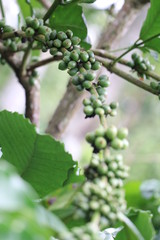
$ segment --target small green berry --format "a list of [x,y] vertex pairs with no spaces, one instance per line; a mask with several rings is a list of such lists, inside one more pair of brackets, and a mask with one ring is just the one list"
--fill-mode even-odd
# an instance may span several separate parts
[[105,139],[106,138],[101,137],[97,137],[95,141],[95,145],[98,150],[105,149],[107,145],[107,143]]
[[67,63],[68,64],[71,60],[70,56],[64,56],[63,61]]
[[89,72],[88,71],[85,75],[85,79],[89,81],[93,81],[95,77],[95,75],[93,73]]
[[56,38],[53,42],[53,44],[56,48],[60,48],[62,44],[61,40],[57,39]]
[[113,140],[117,135],[117,128],[114,126],[109,127],[106,131],[105,134],[105,135],[109,140]]
[[93,133],[87,133],[86,138],[85,138],[87,142],[93,144],[95,140],[95,134]]
[[84,81],[82,84],[83,87],[88,90],[89,89],[92,87],[92,83],[89,81]]
[[91,63],[89,61],[83,64],[83,65],[86,70],[90,70],[91,68]]
[[88,116],[92,116],[94,112],[94,110],[92,106],[90,105],[86,106],[85,106],[83,110],[87,117]]
[[74,61],[70,61],[68,64],[68,69],[72,69],[76,67],[77,65],[78,64]]
[[61,61],[58,66],[59,69],[62,70],[62,71],[67,69],[67,64],[63,61]]
[[117,109],[119,105],[119,103],[117,102],[112,102],[110,105],[111,109]]
[[54,56],[58,53],[58,49],[54,47],[50,49],[50,53],[53,57]]
[[75,68],[68,70],[68,74],[71,76],[73,76],[77,74],[78,70],[78,68]]
[[57,35],[57,31],[56,30],[52,30],[52,32],[50,34],[50,40],[55,40]]
[[79,84],[79,80],[78,76],[74,76],[72,79],[72,84],[76,86],[81,85]]
[[71,39],[73,36],[73,32],[71,30],[67,30],[66,33],[66,35],[69,36],[67,37]]
[[57,38],[62,41],[63,41],[68,38],[67,37],[67,36],[63,31],[59,31],[57,34]]
[[35,30],[37,30],[39,28],[40,24],[38,19],[36,18],[34,19],[33,19],[31,23],[31,27]]
[[63,41],[63,46],[67,49],[71,47],[72,43],[70,39],[67,39]]
[[128,135],[128,129],[126,128],[120,128],[118,131],[117,137],[120,139],[125,139]]
[[26,20],[26,25],[29,27],[31,27],[33,19],[32,17],[28,16],[27,18],[26,16],[25,22]]
[[98,107],[98,108],[95,109],[95,111],[96,115],[97,115],[101,116],[105,114],[105,112],[103,108]]
[[91,105],[91,103],[90,99],[85,99],[84,98],[83,103],[84,106]]
[[98,70],[101,66],[101,63],[97,61],[95,61],[92,66],[93,71],[94,70]]
[[70,57],[73,59],[71,60],[78,61],[79,59],[79,55],[76,50],[73,50],[70,55]]
[[84,51],[80,53],[80,58],[82,62],[87,62],[89,58],[89,56],[87,52]]
[[74,45],[78,45],[80,43],[81,39],[78,37],[75,36],[71,38],[72,44]]
[[118,150],[122,149],[123,145],[123,144],[122,140],[121,140],[117,138],[113,139],[113,141],[111,143],[111,147],[116,150]]
[[35,33],[34,29],[30,27],[29,26],[26,30],[26,36],[28,37],[32,37]]
[[82,91],[84,89],[82,85],[77,85],[76,88],[78,91]]

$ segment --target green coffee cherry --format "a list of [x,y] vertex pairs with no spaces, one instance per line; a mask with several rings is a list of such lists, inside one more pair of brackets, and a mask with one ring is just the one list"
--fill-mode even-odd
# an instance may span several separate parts
[[78,76],[74,76],[72,79],[72,84],[76,86],[80,85]]
[[119,105],[119,103],[117,102],[112,102],[110,105],[111,109],[117,109]]
[[75,50],[73,50],[70,55],[71,59],[75,61],[78,61],[79,59],[79,55],[77,51]]
[[40,26],[38,29],[38,34],[41,34],[45,36],[46,34],[46,27],[44,26]]
[[123,143],[120,139],[116,138],[111,142],[111,147],[116,150],[118,150],[122,149],[123,145]]
[[56,30],[52,30],[52,32],[50,34],[50,40],[55,40],[57,35],[57,34]]
[[62,70],[62,71],[67,69],[67,64],[63,61],[61,61],[58,66],[59,69]]
[[95,140],[95,134],[93,133],[87,133],[86,137],[86,141],[89,143],[93,144]]
[[3,32],[6,33],[6,32],[10,32],[14,31],[14,28],[8,25],[5,25],[3,28]]
[[82,84],[83,87],[88,90],[89,89],[91,89],[92,85],[93,84],[89,81],[84,81]]
[[54,47],[59,48],[60,48],[62,44],[61,40],[57,39],[56,38],[53,42]]
[[42,47],[42,52],[47,52],[48,50],[48,49],[44,44]]
[[126,128],[120,128],[118,131],[117,137],[120,139],[125,139],[128,135],[128,129]]
[[36,18],[34,19],[33,19],[31,23],[31,27],[35,30],[37,30],[39,28],[40,24],[38,19]]
[[95,132],[95,136],[98,137],[104,137],[105,132],[103,128],[98,128]]
[[113,140],[117,135],[117,128],[114,126],[109,127],[106,131],[105,134],[105,135],[109,140]]
[[85,79],[91,81],[93,81],[95,77],[93,73],[89,72],[88,71],[85,75]]
[[78,64],[74,61],[70,61],[68,64],[68,69],[72,69],[76,67],[77,65]]
[[92,67],[90,62],[89,61],[83,64],[83,65],[86,70],[90,70],[91,68]]
[[58,53],[58,49],[54,47],[50,49],[50,53],[53,57],[54,56]]
[[102,102],[98,99],[95,99],[93,102],[93,107],[96,108],[101,107],[102,106]]
[[104,88],[100,87],[99,88],[98,86],[97,91],[100,96],[105,95],[105,91],[106,92]]
[[88,116],[92,116],[94,112],[94,110],[92,106],[90,105],[86,106],[85,106],[83,110],[87,117]]
[[98,84],[103,88],[107,87],[111,84],[110,83],[107,76],[105,75],[101,75],[98,80]]
[[90,99],[85,99],[84,98],[83,103],[84,106],[91,105],[91,103]]
[[67,49],[71,47],[72,43],[70,39],[67,39],[63,41],[63,46]]
[[155,82],[151,82],[150,85],[152,89],[157,90],[158,88],[158,84]]
[[82,40],[78,37],[75,36],[71,38],[72,44],[74,45],[78,45],[81,41]]
[[95,141],[95,145],[98,150],[105,149],[107,145],[107,143],[105,139],[106,138],[101,137],[97,137]]
[[97,61],[95,61],[92,66],[93,71],[94,70],[98,70],[101,66],[101,63]]
[[95,109],[95,114],[101,116],[105,114],[105,112],[103,108],[98,107],[98,108]]
[[27,27],[31,27],[33,19],[33,18],[29,16],[25,19]]
[[59,31],[57,34],[57,38],[62,41],[63,41],[68,38],[67,37],[67,36],[63,31]]
[[94,52],[90,50],[87,51],[87,52],[90,58],[95,58]]
[[82,85],[77,85],[76,88],[78,91],[83,91],[83,89],[84,89]]
[[64,56],[63,61],[64,61],[68,64],[71,60],[70,56]]
[[82,62],[87,62],[89,58],[89,57],[88,53],[85,51],[80,53],[80,58]]
[[71,76],[73,76],[77,74],[78,70],[78,68],[75,68],[68,70],[68,74]]
[[106,115],[110,114],[112,110],[109,105],[105,104],[104,103],[103,108],[104,110]]
[[32,37],[35,33],[34,29],[30,27],[29,26],[26,30],[26,36],[28,37]]
[[66,35],[69,36],[67,37],[71,39],[73,36],[73,32],[71,30],[67,30],[66,33]]

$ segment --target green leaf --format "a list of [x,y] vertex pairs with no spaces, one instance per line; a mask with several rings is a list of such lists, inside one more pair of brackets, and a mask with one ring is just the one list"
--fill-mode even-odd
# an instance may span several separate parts
[[128,182],[125,186],[125,196],[127,203],[127,207],[130,207],[143,208],[145,202],[146,204],[146,201],[142,198],[140,190],[141,182],[137,181],[131,181],[133,182]]
[[145,22],[144,22],[140,33],[140,37],[143,41],[144,40],[153,36],[159,33],[160,33],[160,27],[159,29],[160,23],[160,1],[158,0],[151,0],[151,6],[148,12]]
[[127,217],[123,215],[120,219],[121,219],[121,221],[118,225],[118,226],[122,226],[122,221],[124,225],[124,228],[119,234],[116,239],[117,240],[151,240],[155,236],[155,232],[151,221],[152,217],[151,213],[149,211],[145,211],[134,209],[130,209],[127,215]]
[[3,158],[15,166],[21,176],[32,185],[40,196],[43,197],[57,189],[63,186],[64,183],[68,177],[68,171],[73,167],[75,163],[72,159],[71,155],[65,152],[63,144],[55,140],[49,135],[41,135],[36,133],[35,128],[30,122],[21,115],[15,113],[11,113],[3,110],[0,114],[0,131],[1,135],[0,140],[0,145],[2,148]]
[[[151,0],[151,6],[148,11],[148,13],[146,19],[143,24],[142,28],[141,29],[140,35],[140,39],[145,40],[154,36],[158,34],[160,34],[160,27],[159,29],[160,23],[160,1],[158,0]],[[156,51],[160,52],[160,40],[157,36],[155,39],[145,43],[145,46]]]
[[58,6],[51,16],[50,19],[50,23],[51,27],[52,27],[58,31],[65,31],[69,29],[73,31],[74,35],[80,37],[83,41],[87,36],[87,28],[85,22],[84,16],[83,14],[82,7],[77,5],[76,3],[72,3],[70,4]]
[[0,239],[24,240],[33,239],[43,239],[41,240],[49,239],[54,232],[59,232],[66,231],[66,227],[64,225],[55,215],[48,211],[37,203],[33,201],[36,195],[32,188],[16,173],[14,168],[10,164],[5,161],[1,160],[0,165],[0,210],[1,214],[0,223]]
[[[31,8],[29,4],[28,4],[26,0],[17,0],[17,4],[18,3],[22,13],[23,17],[26,18],[26,17],[31,15]],[[33,8],[42,8],[42,5],[38,2],[40,1],[34,0],[30,0],[30,3]]]

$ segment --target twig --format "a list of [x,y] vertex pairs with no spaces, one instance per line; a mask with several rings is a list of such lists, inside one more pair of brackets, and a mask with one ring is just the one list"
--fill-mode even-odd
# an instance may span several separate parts
[[[99,56],[104,57],[108,59],[113,60],[117,59],[117,57],[111,54],[104,50],[98,49],[94,49],[96,50],[93,50],[96,55]],[[160,81],[160,75],[158,75],[152,71],[145,71],[145,74],[150,77],[157,81]],[[119,63],[128,67],[129,67],[128,64],[130,62],[124,59],[119,59],[118,63]]]
[[0,0],[0,7],[2,15],[2,16],[5,20],[5,14],[2,0]]
[[155,95],[159,95],[157,91],[152,89],[151,87],[138,79],[127,73],[114,66],[112,66],[110,62],[100,57],[96,57],[96,59],[102,63],[105,68],[112,73],[116,74],[116,75],[121,77],[127,81],[139,87],[140,88],[144,89],[144,90],[149,92]]
[[32,64],[26,69],[29,71],[31,71],[35,69],[46,65],[46,64],[50,64],[49,63],[61,60],[63,58],[60,56],[54,56],[56,57],[51,57],[40,61]]
[[43,18],[45,22],[48,18],[49,18],[57,7],[57,6],[61,4],[61,0],[54,0],[53,4],[51,6],[46,13]]
[[111,65],[113,65],[117,62],[124,56],[126,55],[133,50],[143,45],[148,42],[149,42],[154,39],[160,36],[160,33],[157,34],[145,40],[140,42],[141,43],[136,43],[140,40],[139,39],[123,53],[112,62]]

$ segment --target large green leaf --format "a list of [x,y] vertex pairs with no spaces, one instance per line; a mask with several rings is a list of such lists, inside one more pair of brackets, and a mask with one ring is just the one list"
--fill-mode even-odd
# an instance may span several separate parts
[[117,240],[152,240],[155,235],[155,232],[151,221],[152,217],[151,213],[149,211],[145,211],[134,209],[130,209],[126,217],[122,215],[121,219],[122,222],[121,221],[118,225],[118,226],[122,226],[122,223],[123,221],[124,227],[124,228],[119,234],[116,239]]
[[[140,33],[140,38],[143,40],[145,40],[154,36],[158,34],[160,34],[160,1],[158,0],[151,0],[151,6],[149,10],[147,15],[146,20],[145,20]],[[160,39],[158,38],[155,39],[145,43],[145,46],[154,50],[160,52]]]
[[55,232],[59,232],[66,231],[66,228],[62,222],[53,214],[38,204],[33,201],[36,195],[32,188],[17,174],[12,166],[6,162],[1,160],[0,165],[0,210],[1,214],[0,223],[0,239],[24,240],[33,239],[39,239],[43,240],[50,239],[51,235]]
[[40,197],[44,197],[46,195],[63,186],[68,177],[69,171],[75,164],[72,159],[71,155],[65,152],[63,144],[55,140],[49,135],[41,135],[36,133],[35,128],[30,122],[21,115],[15,113],[11,113],[3,110],[0,114],[0,147],[2,147],[3,157],[5,159],[16,167],[20,175],[34,187],[40,196]]
[[[31,8],[29,4],[28,4],[26,0],[17,0],[17,2],[19,5],[21,11],[24,18],[26,18],[26,17],[31,15]],[[41,8],[42,6],[39,1],[35,0],[30,0],[30,3],[33,8]]]
[[140,38],[144,40],[153,36],[160,33],[160,27],[159,29],[160,23],[160,1],[158,0],[151,0],[151,6],[149,10],[145,21],[142,27],[140,34]]
[[73,31],[74,35],[78,36],[79,37],[83,40],[86,39],[87,35],[87,28],[85,23],[85,19],[83,14],[82,7],[76,4],[76,3],[72,3],[70,4],[58,6],[51,16],[50,19],[50,25],[58,31],[65,31],[69,29]]

